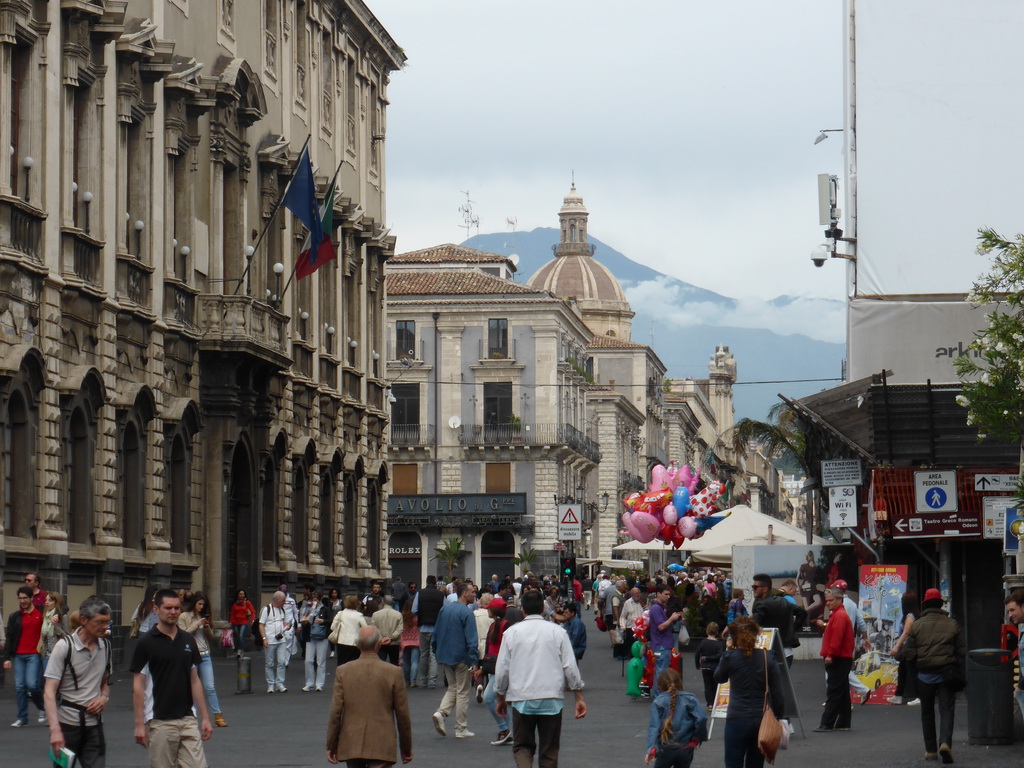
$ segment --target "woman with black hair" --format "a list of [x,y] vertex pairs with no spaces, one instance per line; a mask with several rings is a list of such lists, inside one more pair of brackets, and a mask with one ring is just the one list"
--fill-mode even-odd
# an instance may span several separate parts
[[178,628],[193,635],[200,655],[200,663],[197,668],[211,710],[214,715],[215,722],[218,727],[228,727],[220,711],[214,680],[214,675],[210,647],[210,641],[214,639],[212,624],[212,612],[209,601],[203,592],[195,592],[191,597],[191,607],[179,615]]

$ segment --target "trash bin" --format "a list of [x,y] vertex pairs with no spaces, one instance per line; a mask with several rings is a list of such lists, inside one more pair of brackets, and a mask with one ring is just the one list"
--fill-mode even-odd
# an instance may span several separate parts
[[968,743],[979,745],[999,745],[1012,744],[1014,733],[1013,664],[1011,651],[1000,649],[977,649],[969,651],[966,664],[968,720]]

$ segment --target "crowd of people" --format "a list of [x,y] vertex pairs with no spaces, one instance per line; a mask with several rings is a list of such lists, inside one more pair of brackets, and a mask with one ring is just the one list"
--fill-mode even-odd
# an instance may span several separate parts
[[[753,576],[751,610],[726,573],[679,572],[643,577],[598,573],[593,580],[560,582],[554,577],[493,578],[481,585],[454,577],[447,584],[430,575],[422,589],[396,579],[387,590],[377,581],[363,597],[306,587],[297,601],[283,584],[268,604],[257,609],[241,589],[226,611],[228,628],[215,632],[214,608],[205,593],[149,588],[133,614],[130,635],[138,639],[131,660],[136,741],[147,748],[153,768],[204,768],[203,743],[217,727],[227,727],[214,684],[212,646],[218,641],[242,655],[251,636],[264,651],[268,695],[287,692],[285,675],[291,657],[305,656],[305,692],[324,691],[330,658],[336,666],[327,743],[327,761],[384,765],[413,759],[407,688],[437,688],[439,673],[446,689],[430,719],[443,738],[453,715],[455,739],[474,738],[469,726],[469,700],[485,703],[497,733],[491,746],[511,745],[516,766],[558,764],[564,691],[573,691],[576,719],[588,713],[578,664],[588,649],[582,613],[593,610],[597,626],[608,632],[611,657],[625,659],[638,641],[652,660],[650,717],[645,761],[659,768],[690,765],[694,751],[707,737],[708,716],[718,684],[730,683],[724,739],[726,768],[763,766],[757,735],[766,707],[781,721],[786,716],[782,672],[771,652],[757,643],[763,629],[775,628],[786,666],[791,664],[799,629],[819,627],[827,693],[818,733],[851,730],[851,691],[866,703],[851,668],[858,646],[869,648],[866,625],[841,578],[826,587],[821,618],[809,619],[794,579],[775,584],[767,573]],[[51,748],[73,750],[83,768],[103,768],[102,713],[109,701],[111,608],[95,595],[69,613],[61,594],[41,589],[38,574],[28,573],[0,639],[15,680],[18,729],[28,724],[30,703],[49,727]],[[898,687],[890,702],[920,705],[926,759],[951,763],[955,695],[964,685],[965,644],[959,625],[944,609],[940,591],[928,588],[919,604],[914,593],[905,594],[893,654],[900,666]],[[703,700],[683,690],[680,651],[689,646],[689,628],[703,633],[692,660],[701,677]],[[1010,622],[1024,625],[1024,589],[1005,599]],[[344,708],[346,691],[359,696],[360,708]],[[369,723],[386,731],[370,741],[363,738]],[[1014,693],[1024,709],[1024,682]]]

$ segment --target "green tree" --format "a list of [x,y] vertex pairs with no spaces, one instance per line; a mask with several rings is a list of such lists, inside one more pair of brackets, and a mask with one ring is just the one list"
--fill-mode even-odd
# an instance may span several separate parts
[[[1024,442],[1024,235],[1018,234],[1013,241],[1002,238],[993,229],[980,229],[977,254],[992,257],[991,269],[976,280],[966,299],[976,306],[989,309],[986,319],[986,328],[978,333],[965,354],[954,362],[955,369],[962,382],[962,393],[956,401],[967,410],[967,423],[978,427],[980,440],[990,436],[1012,443]],[[1024,486],[1018,482],[1017,498],[1024,501]]]
[[435,548],[437,554],[432,559],[440,560],[446,567],[448,572],[448,582],[452,580],[455,568],[460,558],[468,552],[464,547],[465,542],[464,538],[454,536],[447,539],[442,539]]
[[796,413],[788,404],[780,402],[771,407],[768,415],[769,421],[761,421],[745,418],[736,423],[728,435],[731,439],[732,445],[737,454],[746,454],[747,444],[752,440],[760,444],[767,457],[784,459],[797,462],[808,477],[812,474],[808,465],[806,437]]
[[519,555],[513,557],[512,560],[513,564],[520,566],[524,572],[529,571],[537,557],[538,553],[533,548],[524,548]]

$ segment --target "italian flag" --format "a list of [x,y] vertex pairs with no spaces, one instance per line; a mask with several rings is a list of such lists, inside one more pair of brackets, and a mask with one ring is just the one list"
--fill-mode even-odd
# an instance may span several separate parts
[[333,211],[335,192],[334,184],[332,185],[319,211],[319,215],[321,223],[322,238],[316,247],[312,247],[311,236],[307,238],[299,255],[295,270],[295,279],[301,279],[312,274],[324,264],[337,258],[337,254],[331,239],[333,227]]

